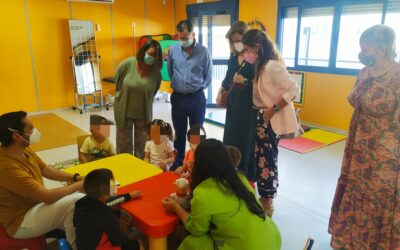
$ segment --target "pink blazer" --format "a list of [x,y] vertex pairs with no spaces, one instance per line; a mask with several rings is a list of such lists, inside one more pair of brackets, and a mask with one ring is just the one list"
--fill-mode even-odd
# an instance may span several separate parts
[[253,88],[254,104],[259,107],[272,108],[274,104],[276,104],[283,98],[288,104],[273,116],[270,122],[273,130],[278,135],[288,134],[297,132],[299,128],[293,104],[293,101],[299,93],[299,89],[296,82],[291,78],[285,66],[277,61],[271,59],[264,67],[258,81]]

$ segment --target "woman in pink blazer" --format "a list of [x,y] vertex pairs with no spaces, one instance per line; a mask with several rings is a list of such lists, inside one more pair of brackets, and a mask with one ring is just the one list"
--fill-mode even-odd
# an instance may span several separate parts
[[299,92],[296,82],[291,78],[273,41],[261,30],[254,29],[246,32],[242,40],[244,47],[244,59],[251,64],[255,64],[256,72],[253,82],[253,98],[254,108],[258,110],[256,129],[256,142],[255,155],[257,174],[257,183],[258,191],[261,197],[261,202],[267,215],[272,216],[273,209],[272,202],[277,193],[278,181],[277,159],[278,157],[278,145],[279,139],[282,135],[295,134],[299,129],[292,101],[295,99]]

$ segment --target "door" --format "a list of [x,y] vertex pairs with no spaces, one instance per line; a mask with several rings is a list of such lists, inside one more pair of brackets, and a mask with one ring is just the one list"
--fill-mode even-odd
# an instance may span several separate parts
[[189,19],[193,22],[196,41],[207,47],[212,58],[213,65],[212,72],[212,83],[205,91],[207,103],[207,107],[216,107],[215,101],[220,87],[226,73],[227,69],[228,60],[230,56],[230,52],[229,43],[225,36],[234,20],[234,13],[230,13],[226,11],[217,12],[215,11],[198,11],[196,16],[189,16]]

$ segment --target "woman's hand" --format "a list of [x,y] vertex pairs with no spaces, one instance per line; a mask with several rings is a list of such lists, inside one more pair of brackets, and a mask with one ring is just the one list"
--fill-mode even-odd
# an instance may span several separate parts
[[179,167],[175,170],[175,174],[182,174],[185,170],[185,166],[181,166]]
[[243,77],[243,75],[236,73],[235,74],[233,78],[233,82],[236,83],[240,84],[244,84],[246,79]]
[[174,199],[170,198],[166,198],[162,199],[162,202],[163,206],[167,211],[176,213],[176,211],[179,205]]
[[218,93],[216,100],[216,104],[220,106],[222,106],[223,105],[222,100],[223,96],[226,95],[227,91],[222,87],[221,87]]
[[274,116],[275,112],[272,108],[269,108],[265,109],[263,115],[265,124],[266,123],[268,123],[271,119]]

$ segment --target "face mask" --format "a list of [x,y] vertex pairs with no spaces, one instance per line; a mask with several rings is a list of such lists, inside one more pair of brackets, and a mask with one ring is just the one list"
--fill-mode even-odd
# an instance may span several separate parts
[[110,185],[110,196],[114,196],[117,195],[117,187],[114,183],[113,185]]
[[195,151],[198,145],[199,144],[195,144],[189,143],[190,149],[193,149],[191,150]]
[[243,43],[241,42],[236,42],[235,44],[234,42],[234,47],[237,52],[239,53],[243,51],[244,47]]
[[41,138],[41,135],[39,131],[37,130],[39,129],[34,128],[34,129],[31,135],[30,136],[30,140],[29,138],[30,144],[34,144],[39,142]]
[[16,134],[20,136],[19,137],[27,143],[30,144],[34,144],[39,142],[41,138],[41,135],[38,129],[34,128],[32,134],[30,134],[22,133],[22,134],[29,136],[29,140],[26,139],[20,135],[21,133],[21,132],[18,131],[10,128],[8,128],[11,132],[18,133]]
[[364,55],[361,51],[358,55],[359,60],[363,65],[371,67],[372,66],[375,64],[376,60],[373,56],[368,55]]
[[191,46],[193,43],[193,39],[191,38],[185,41],[180,40],[182,41],[180,41],[181,45],[183,48],[187,48]]
[[150,66],[154,64],[154,57],[145,53],[144,60],[145,63]]
[[257,60],[258,59],[258,55],[253,53],[244,53],[244,56],[243,54],[245,61],[246,61],[250,64],[254,64]]

